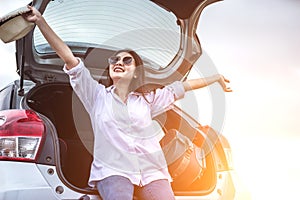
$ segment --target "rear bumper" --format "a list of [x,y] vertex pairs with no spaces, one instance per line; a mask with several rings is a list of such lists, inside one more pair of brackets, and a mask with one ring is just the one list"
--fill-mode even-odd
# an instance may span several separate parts
[[235,187],[236,192],[235,193],[234,200],[250,200],[252,199],[251,194],[247,187],[245,186],[243,182],[240,178],[236,172],[236,171],[232,170],[234,171],[230,171],[230,173],[233,183]]
[[0,161],[0,175],[1,179],[0,184],[0,200],[22,200],[39,199],[43,196],[43,200],[54,200],[59,198],[53,193],[52,189],[42,175],[37,167],[37,165],[33,163],[27,163],[7,161]]
[[[56,172],[55,166],[39,165],[34,163],[30,163],[7,161],[0,161],[0,175],[1,179],[0,184],[0,200],[26,200],[39,199],[48,200],[71,199],[79,199],[83,194],[74,191],[70,189],[62,183],[58,176]],[[93,199],[97,199],[97,197],[93,197]]]
[[195,195],[190,194],[190,196],[176,196],[176,200],[236,200],[235,197],[236,193],[235,184],[232,177],[231,171],[223,171],[217,173],[217,177],[216,184],[215,188],[213,190],[209,191],[205,194],[195,196]]
[[[8,161],[0,161],[0,175],[1,179],[0,184],[0,200],[26,200],[39,199],[43,198],[43,200],[68,199],[79,199],[83,194],[75,192],[64,185],[60,180],[57,174],[54,166],[40,165],[33,163],[28,163]],[[251,200],[250,194],[242,186],[235,171],[217,172],[217,183],[215,188],[207,194],[199,196],[194,196],[190,195],[186,196],[176,196],[176,200],[247,200]],[[93,199],[97,199],[97,196],[89,196]]]
[[234,170],[229,170],[231,171],[226,171],[218,172],[217,175],[217,183],[214,189],[210,192],[205,195],[197,196],[177,196],[176,199],[179,200],[251,200],[251,196],[248,190],[244,187],[237,174]]

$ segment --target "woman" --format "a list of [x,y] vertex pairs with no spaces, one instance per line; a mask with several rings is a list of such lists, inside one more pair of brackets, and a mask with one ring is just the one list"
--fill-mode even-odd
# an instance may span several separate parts
[[117,199],[128,200],[132,200],[134,194],[141,199],[153,199],[162,200],[175,199],[170,184],[171,179],[163,153],[159,144],[159,140],[152,126],[152,117],[166,110],[178,99],[183,97],[185,92],[191,90],[207,86],[213,83],[218,82],[226,93],[232,91],[225,83],[230,82],[221,75],[215,75],[210,77],[191,80],[183,82],[177,81],[161,89],[149,92],[143,90],[144,69],[142,60],[133,50],[123,50],[119,51],[109,59],[109,75],[112,81],[112,85],[107,88],[93,79],[81,60],[75,57],[68,46],[62,41],[50,27],[38,10],[33,7],[29,6],[30,12],[24,15],[25,19],[30,22],[34,22],[39,28],[45,38],[61,59],[65,62],[64,71],[69,75],[71,85],[83,104],[90,116],[94,134],[94,159],[91,168],[89,185],[97,188],[102,199],[107,200]]

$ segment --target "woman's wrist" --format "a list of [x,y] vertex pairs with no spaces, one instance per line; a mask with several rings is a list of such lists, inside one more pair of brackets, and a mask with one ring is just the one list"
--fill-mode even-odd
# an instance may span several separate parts
[[36,25],[39,26],[41,26],[44,22],[45,24],[45,20],[43,16],[41,15],[42,16],[38,16],[35,22]]
[[215,82],[219,82],[222,81],[222,75],[218,74],[216,74],[215,76],[214,74]]

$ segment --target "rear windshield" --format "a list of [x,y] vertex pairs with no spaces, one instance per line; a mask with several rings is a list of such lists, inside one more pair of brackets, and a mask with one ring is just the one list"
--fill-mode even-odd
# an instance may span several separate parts
[[[149,59],[156,63],[153,68],[165,67],[170,62],[177,52],[179,48],[180,38],[180,27],[176,24],[176,16],[150,1],[136,0],[119,1],[113,0],[55,0],[50,1],[43,15],[55,32],[68,44],[77,44],[77,47],[84,46],[103,47],[113,49],[131,48],[138,52],[141,56]],[[48,44],[37,28],[35,29],[34,36],[34,46],[37,52],[43,54],[49,53],[49,48],[44,48]]]

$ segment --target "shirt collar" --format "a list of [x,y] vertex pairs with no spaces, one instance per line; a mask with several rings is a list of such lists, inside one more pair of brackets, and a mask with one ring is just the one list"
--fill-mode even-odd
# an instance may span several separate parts
[[[106,88],[106,90],[108,93],[113,93],[114,89],[115,91],[115,86],[113,85],[109,86]],[[131,95],[140,96],[140,93],[133,91],[131,92],[127,95]]]
[[116,86],[112,85],[108,87],[107,86],[106,91],[109,93],[111,93],[113,89],[114,91],[115,87]]

